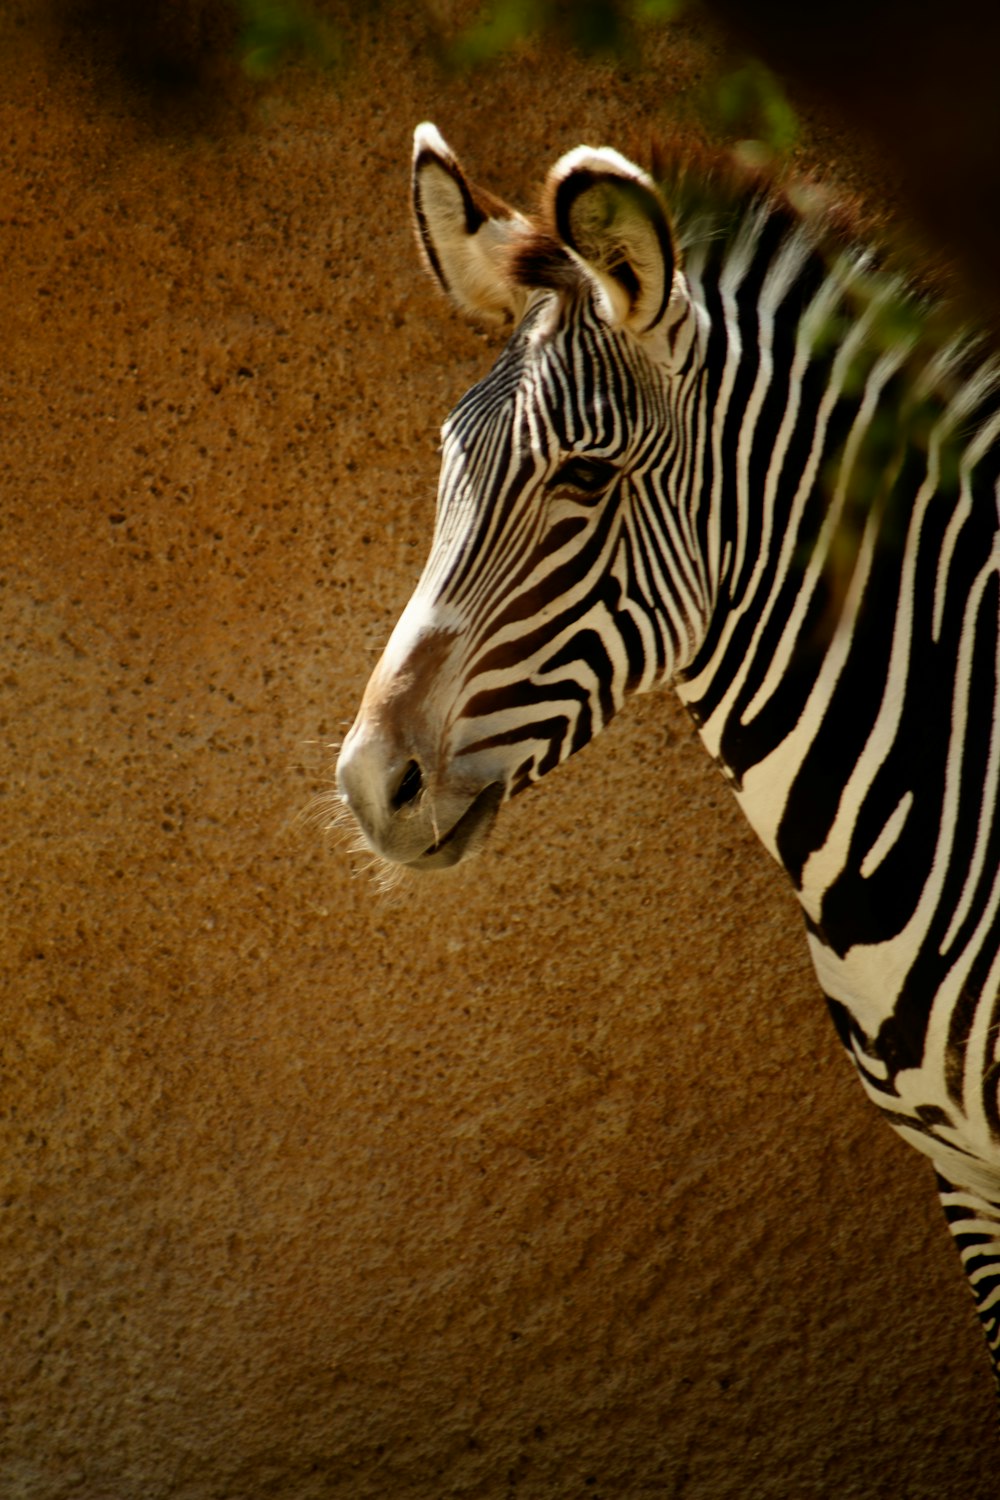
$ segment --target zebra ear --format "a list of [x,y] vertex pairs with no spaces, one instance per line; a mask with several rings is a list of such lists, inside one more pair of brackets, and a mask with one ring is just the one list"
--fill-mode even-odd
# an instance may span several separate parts
[[626,326],[639,335],[655,330],[665,312],[671,294],[676,257],[665,205],[651,178],[614,150],[580,147],[564,156],[551,172],[548,189],[556,234],[583,267],[598,290],[600,311],[609,323]]
[[469,182],[454,154],[433,124],[423,123],[415,130],[412,177],[413,210],[418,239],[430,269],[445,292],[465,313],[493,320],[519,319],[526,303],[528,293],[514,282],[507,270],[512,243],[527,230],[526,220],[508,205]]

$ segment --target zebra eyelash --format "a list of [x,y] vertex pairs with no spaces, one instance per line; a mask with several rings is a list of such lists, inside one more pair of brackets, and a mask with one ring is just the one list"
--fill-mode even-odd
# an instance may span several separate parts
[[591,499],[598,499],[617,476],[619,471],[617,465],[607,460],[589,458],[577,455],[566,460],[556,471],[549,482],[549,489],[571,489]]

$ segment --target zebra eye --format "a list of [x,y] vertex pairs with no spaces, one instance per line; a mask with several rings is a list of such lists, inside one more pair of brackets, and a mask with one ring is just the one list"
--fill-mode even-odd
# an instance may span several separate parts
[[563,463],[556,472],[549,484],[554,488],[562,487],[574,489],[589,495],[595,496],[605,489],[617,475],[617,466],[606,460],[574,456]]

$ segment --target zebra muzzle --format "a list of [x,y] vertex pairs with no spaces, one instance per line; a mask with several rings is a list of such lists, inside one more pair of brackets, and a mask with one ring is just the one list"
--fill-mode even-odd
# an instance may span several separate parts
[[506,794],[506,782],[493,776],[458,775],[453,770],[427,769],[412,751],[409,756],[399,754],[386,736],[360,719],[343,745],[337,768],[337,782],[342,802],[354,817],[368,847],[383,859],[417,870],[442,869],[457,863],[484,845]]

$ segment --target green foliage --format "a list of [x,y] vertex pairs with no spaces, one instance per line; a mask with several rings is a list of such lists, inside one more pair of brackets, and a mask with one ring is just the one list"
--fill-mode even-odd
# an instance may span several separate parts
[[462,33],[449,50],[452,62],[459,67],[479,65],[498,57],[532,35],[553,31],[567,44],[587,54],[607,53],[623,55],[636,51],[636,27],[639,22],[662,23],[670,20],[680,12],[687,0],[496,0],[472,26]]
[[307,60],[323,67],[333,66],[342,60],[342,40],[335,28],[319,16],[306,0],[237,0],[242,22],[238,48],[243,69],[251,79],[259,80],[272,76],[288,61]]
[[544,13],[549,7],[545,0],[504,0],[491,13],[484,16],[460,35],[450,50],[451,61],[458,67],[476,66],[489,61],[511,50],[520,41],[544,24]]
[[617,0],[580,0],[579,5],[566,5],[559,0],[496,0],[474,24],[456,38],[448,51],[451,63],[458,68],[473,68],[490,62],[540,31],[555,30],[583,51],[616,51],[621,43],[622,7]]
[[[671,22],[688,9],[692,0],[495,0],[445,51],[452,65],[462,68],[483,65],[511,51],[529,38],[548,32],[584,54],[608,54],[631,61],[641,57],[644,30]],[[712,133],[749,138],[744,154],[755,158],[788,152],[798,137],[798,123],[795,112],[776,77],[759,61],[749,60],[717,76],[705,89],[701,112]]]
[[[548,34],[581,53],[636,61],[641,58],[644,32],[677,19],[693,0],[492,0],[472,24],[449,43],[442,42],[440,55],[455,69],[483,66],[511,52],[532,38]],[[241,19],[238,49],[243,69],[254,81],[270,78],[289,62],[307,61],[325,68],[344,62],[345,47],[341,33],[310,0],[233,0]],[[706,89],[701,113],[714,132],[750,138],[747,152],[780,153],[788,150],[797,137],[796,115],[775,76],[760,63],[752,60],[718,76]]]
[[720,122],[727,131],[757,140],[778,153],[786,152],[794,145],[798,135],[798,122],[793,108],[774,74],[757,60],[750,60],[742,66],[723,75],[715,84],[714,103]]

